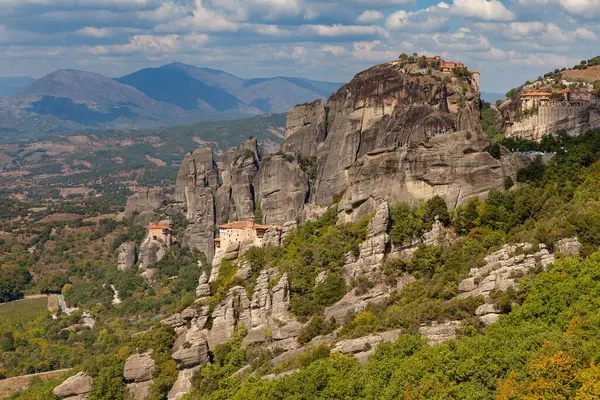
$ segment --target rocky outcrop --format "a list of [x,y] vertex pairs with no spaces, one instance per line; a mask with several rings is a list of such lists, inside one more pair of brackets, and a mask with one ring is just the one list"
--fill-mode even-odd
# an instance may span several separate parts
[[219,212],[218,216],[219,220],[246,220],[254,216],[255,202],[254,191],[255,177],[258,171],[260,161],[257,142],[253,137],[245,141],[241,144],[239,149],[230,149],[222,156],[219,165],[222,184],[218,191],[219,195],[217,205]]
[[230,289],[225,300],[216,306],[212,314],[213,321],[212,328],[208,336],[208,342],[211,349],[217,345],[225,343],[229,341],[234,328],[239,324],[244,325],[248,330],[251,326],[250,303],[246,293],[246,289],[240,286],[237,286]]
[[196,297],[199,298],[204,298],[210,296],[211,292],[210,291],[210,287],[208,283],[208,278],[206,272],[203,272],[200,277],[199,280],[198,285],[196,289]]
[[327,104],[327,137],[319,149],[319,170],[315,190],[311,197],[316,204],[329,205],[336,194],[343,193],[349,185],[348,170],[362,157],[379,149],[399,147],[408,148],[421,143],[426,143],[432,138],[445,132],[466,130],[476,132],[481,129],[477,116],[479,109],[479,93],[476,87],[457,78],[448,83],[442,82],[442,75],[436,72],[431,76],[410,76],[399,63],[393,62],[376,66],[360,73],[351,81],[330,97]]
[[155,369],[155,362],[152,357],[152,351],[141,354],[136,354],[128,358],[124,366],[124,378],[128,381],[127,388],[129,395],[135,400],[145,400],[149,399],[151,387],[153,383],[153,373]]
[[142,242],[140,249],[140,253],[139,257],[140,263],[139,268],[143,270],[147,269],[158,262],[165,256],[169,249],[169,245],[161,238],[155,238],[148,235]]
[[545,269],[554,262],[554,255],[550,254],[544,245],[540,245],[540,249],[535,251],[533,245],[525,243],[510,245],[506,245],[500,250],[489,255],[484,258],[485,266],[471,269],[468,278],[459,283],[459,298],[474,297],[482,296],[486,302],[476,310],[476,315],[480,316],[484,323],[491,323],[497,321],[501,311],[495,308],[490,299],[492,291],[504,291],[516,285],[519,278],[537,267]]
[[578,255],[580,250],[581,244],[577,238],[566,238],[558,241],[555,245],[555,249],[557,253],[567,256],[571,256]]
[[183,203],[186,216],[189,223],[181,243],[191,249],[204,252],[208,260],[212,260],[214,249],[215,207],[215,194],[218,184],[218,170],[211,150],[203,148],[186,155],[178,173],[174,198],[178,202]]
[[582,134],[591,129],[595,129],[600,127],[600,103],[596,102],[584,105],[552,105],[539,107],[536,113],[532,115],[516,118],[516,109],[521,107],[520,99],[517,98],[504,104],[500,107],[500,111],[504,118],[505,126],[505,133],[507,137],[524,139],[538,141],[545,135],[556,135],[560,132],[563,131],[570,135],[575,136]]
[[286,137],[281,149],[284,153],[289,152],[296,153],[303,157],[316,157],[318,153],[318,145],[324,141],[326,136],[326,120],[325,102],[321,99],[314,101],[315,102],[295,106],[288,113],[286,123]]
[[422,326],[419,329],[419,333],[425,338],[426,338],[429,345],[436,345],[456,338],[456,331],[461,325],[461,321],[448,321],[450,322],[439,323],[435,322],[430,325]]
[[180,369],[187,369],[199,365],[203,365],[209,362],[209,349],[205,331],[194,325],[183,334],[179,336],[174,345],[173,348],[172,358],[177,362],[177,367]]
[[155,363],[152,357],[152,351],[141,354],[136,354],[128,358],[124,366],[124,378],[129,381],[142,382],[147,381],[152,379]]
[[[126,204],[125,213],[126,218],[130,218],[137,214],[140,215],[153,215],[153,213],[165,205],[167,199],[162,190],[153,188],[154,189],[144,189],[129,197]],[[139,221],[140,223],[145,222],[146,225],[152,221]]]
[[353,355],[362,364],[366,363],[371,355],[375,353],[376,347],[381,343],[391,343],[397,340],[403,332],[403,330],[393,330],[363,337],[355,339],[343,340],[337,343],[332,350],[332,352]]
[[169,400],[178,400],[185,396],[191,389],[192,385],[191,381],[193,377],[197,370],[202,367],[198,366],[196,367],[179,371],[178,378],[173,386],[169,392],[167,398]]
[[270,282],[278,277],[278,272],[275,268],[261,271],[257,280],[250,307],[251,326],[246,337],[243,342],[244,346],[254,343],[260,343],[269,342],[271,347],[287,350],[298,347],[294,340],[300,333],[302,324],[291,318],[289,313],[290,287],[287,274],[283,274],[279,279],[277,284],[270,290]]
[[450,208],[464,203],[472,196],[485,196],[489,190],[503,188],[505,175],[502,163],[491,156],[487,151],[490,144],[485,134],[478,131],[462,131],[454,133],[436,136],[414,144],[410,147],[394,147],[371,151],[348,167],[345,191],[339,206],[341,220],[345,222],[357,222],[364,216],[374,211],[377,204],[383,201],[393,205],[402,202],[415,206],[437,195],[442,197]]
[[136,247],[136,242],[126,242],[121,244],[117,250],[118,259],[117,264],[117,268],[122,271],[130,269],[134,266],[137,260]]
[[52,390],[53,394],[60,399],[75,400],[86,400],[92,387],[93,379],[82,372],[79,373],[69,378]]
[[451,228],[447,228],[439,221],[439,217],[436,216],[434,223],[431,230],[423,234],[422,239],[422,243],[427,246],[431,246],[433,245],[443,247],[448,247],[452,245],[457,239],[458,241],[458,236],[455,230]]
[[300,219],[304,205],[307,200],[309,190],[307,177],[294,157],[290,157],[283,155],[275,155],[265,158],[260,166],[258,182],[258,199],[264,215],[263,223],[270,224],[281,224],[288,221],[295,221]]
[[357,257],[350,253],[346,256],[346,262],[343,268],[343,274],[344,278],[348,284],[360,277],[367,276],[372,279],[377,279],[379,274],[381,265],[386,255],[390,251],[391,241],[388,232],[390,221],[390,215],[388,203],[382,203],[377,208],[375,215],[371,220],[368,227],[366,240],[359,246],[359,253]]

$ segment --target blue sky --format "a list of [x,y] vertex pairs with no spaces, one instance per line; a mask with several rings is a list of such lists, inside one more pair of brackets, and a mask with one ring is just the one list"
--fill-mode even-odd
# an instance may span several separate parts
[[354,74],[374,64],[395,59],[401,52],[440,55],[447,59],[464,61],[470,69],[482,72],[482,91],[501,92],[550,70],[574,64],[600,54],[600,0],[446,0],[442,2],[427,0],[28,0],[0,0],[0,76],[41,76],[60,68],[84,69],[112,76],[120,76],[142,68],[156,66],[175,61],[225,70],[242,77],[301,76],[313,79],[342,82],[350,80]]

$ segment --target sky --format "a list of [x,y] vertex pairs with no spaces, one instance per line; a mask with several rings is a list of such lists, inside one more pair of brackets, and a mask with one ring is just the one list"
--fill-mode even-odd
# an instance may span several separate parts
[[481,86],[483,91],[500,93],[551,70],[573,65],[600,54],[600,0],[358,0],[0,0],[0,76],[25,76],[40,77],[57,69],[68,68],[92,71],[116,78],[143,68],[155,67],[176,61],[223,70],[245,78],[281,76],[299,76],[322,81],[347,82],[357,73],[375,64],[397,59],[402,52],[441,56],[447,60],[462,61],[472,70],[481,72]]

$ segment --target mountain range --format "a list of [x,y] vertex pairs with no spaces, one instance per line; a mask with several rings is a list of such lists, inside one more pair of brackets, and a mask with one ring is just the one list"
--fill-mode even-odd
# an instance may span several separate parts
[[295,77],[283,77],[252,79],[243,79],[219,70],[196,67],[180,63],[173,63],[157,68],[147,68],[119,78],[110,78],[96,73],[68,69],[55,71],[35,81],[30,78],[3,78],[0,83],[0,104],[0,136],[26,138],[43,134],[74,131],[84,129],[107,129],[152,128],[186,124],[204,120],[216,120],[242,118],[261,114],[284,113],[297,104],[327,97],[342,85],[337,83],[321,82]]

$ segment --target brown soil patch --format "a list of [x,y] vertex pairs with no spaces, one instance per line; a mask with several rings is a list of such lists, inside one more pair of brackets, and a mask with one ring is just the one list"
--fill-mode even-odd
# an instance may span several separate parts
[[44,380],[59,378],[71,369],[63,369],[61,370],[53,371],[29,375],[22,376],[1,380],[0,381],[0,398],[7,398],[17,391],[27,388],[30,382],[34,377],[38,377]]
[[593,82],[600,79],[600,66],[593,66],[583,70],[576,70],[572,69],[562,72],[563,79],[570,81],[574,81]]
[[151,155],[145,155],[146,159],[152,162],[156,165],[160,167],[163,167],[167,165],[168,164],[164,161],[150,156]]
[[47,223],[61,221],[74,221],[78,220],[82,218],[81,216],[76,214],[62,213],[56,213],[54,214],[48,215],[48,216],[39,221],[39,223]]

